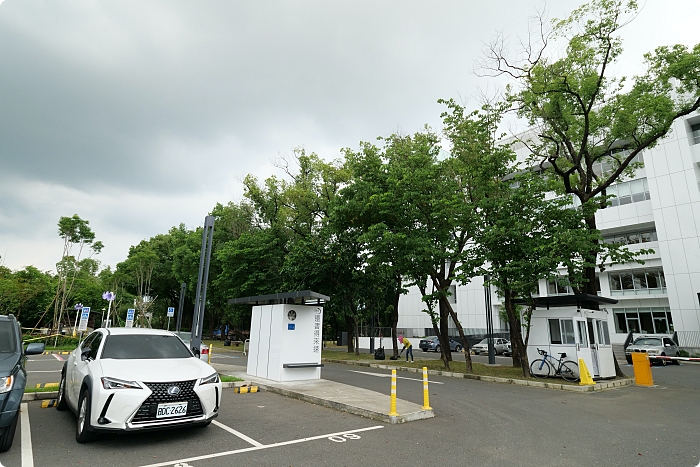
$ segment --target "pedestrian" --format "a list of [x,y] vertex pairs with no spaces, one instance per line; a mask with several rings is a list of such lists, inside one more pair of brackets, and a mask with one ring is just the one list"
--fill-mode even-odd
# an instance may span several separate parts
[[406,351],[406,360],[408,363],[409,354],[411,358],[411,362],[415,361],[414,360],[412,350],[412,345],[409,340],[401,335],[399,336],[399,340],[403,345],[402,353],[405,349]]

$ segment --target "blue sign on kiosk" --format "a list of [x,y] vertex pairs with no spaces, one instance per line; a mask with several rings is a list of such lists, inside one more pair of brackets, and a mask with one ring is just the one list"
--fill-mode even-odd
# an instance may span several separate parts
[[288,330],[295,330],[295,324],[293,323],[288,323]]

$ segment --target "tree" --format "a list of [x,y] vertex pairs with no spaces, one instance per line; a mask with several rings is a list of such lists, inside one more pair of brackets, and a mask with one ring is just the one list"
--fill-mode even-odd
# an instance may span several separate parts
[[[611,76],[611,70],[623,51],[619,31],[631,21],[639,10],[635,0],[594,0],[576,9],[567,19],[554,21],[551,32],[545,32],[540,18],[540,39],[527,41],[528,46],[523,52],[525,60],[513,61],[507,57],[502,39],[494,41],[489,48],[485,69],[488,74],[507,75],[515,81],[507,90],[507,98],[519,115],[533,127],[534,137],[522,137],[521,141],[528,146],[536,162],[559,178],[565,192],[575,197],[585,213],[585,226],[591,233],[596,232],[595,211],[607,206],[606,188],[623,178],[631,176],[640,165],[637,161],[642,151],[652,148],[671,131],[672,122],[700,108],[700,43],[691,49],[682,45],[662,46],[644,56],[647,72],[633,78],[628,86],[626,77]],[[595,294],[596,265],[603,269],[606,261],[619,254],[619,245],[606,244],[591,235],[578,266],[581,270],[580,281],[572,274],[570,280],[575,291]],[[568,45],[564,57],[556,58],[547,55],[552,42],[563,41]]]

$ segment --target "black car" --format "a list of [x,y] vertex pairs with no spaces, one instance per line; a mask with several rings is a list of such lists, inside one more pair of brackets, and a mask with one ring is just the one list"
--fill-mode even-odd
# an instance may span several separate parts
[[0,453],[9,450],[12,444],[19,417],[19,410],[26,383],[25,355],[41,354],[44,350],[44,343],[33,343],[28,345],[27,349],[23,351],[22,336],[19,324],[13,314],[8,315],[0,315]]

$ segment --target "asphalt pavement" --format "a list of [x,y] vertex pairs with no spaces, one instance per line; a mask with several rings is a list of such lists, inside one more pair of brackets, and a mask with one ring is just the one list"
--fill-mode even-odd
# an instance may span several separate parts
[[[431,377],[430,402],[437,417],[401,425],[388,425],[270,393],[238,394],[225,390],[219,419],[209,427],[133,434],[101,436],[95,443],[80,445],[74,441],[75,415],[42,407],[39,402],[27,402],[27,421],[19,425],[13,447],[8,453],[0,454],[0,463],[6,467],[29,467],[26,454],[30,446],[34,466],[166,466],[191,467],[240,465],[287,466],[383,466],[431,464],[470,466],[653,466],[696,467],[700,461],[700,449],[696,443],[700,406],[697,402],[700,386],[700,365],[653,367],[656,388],[629,387],[598,393],[584,394],[444,377]],[[322,370],[322,378],[389,394],[390,386],[386,370],[328,363]],[[398,398],[422,403],[422,384],[419,374],[399,372]],[[59,369],[62,362],[50,356],[33,357],[28,366],[31,378],[52,377],[52,373],[31,373]],[[245,365],[241,355],[220,352],[215,358],[225,363]],[[623,366],[623,370],[631,374],[632,366]]]

